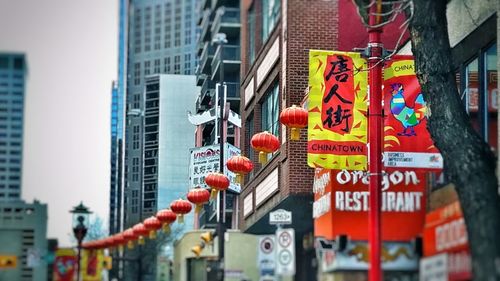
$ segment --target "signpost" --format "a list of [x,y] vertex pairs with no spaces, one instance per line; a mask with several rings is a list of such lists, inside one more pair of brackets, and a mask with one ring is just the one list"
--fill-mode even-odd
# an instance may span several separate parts
[[275,253],[276,248],[275,235],[263,235],[259,237],[259,250],[257,258],[257,265],[259,269],[259,275],[261,276],[260,281],[267,280],[274,280],[276,264],[276,260]]
[[283,229],[279,228],[276,232],[276,237],[277,241],[276,246],[276,261],[277,259],[276,268],[276,274],[283,276],[291,276],[295,275],[295,238],[294,229],[291,228],[287,229]]

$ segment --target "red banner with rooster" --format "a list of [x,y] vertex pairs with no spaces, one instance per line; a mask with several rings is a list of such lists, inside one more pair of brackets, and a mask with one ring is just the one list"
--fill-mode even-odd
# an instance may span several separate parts
[[384,70],[384,108],[386,116],[384,127],[384,162],[386,169],[397,168],[410,168],[441,169],[443,165],[443,160],[438,150],[435,146],[427,129],[427,107],[419,83],[415,74],[414,60],[412,56],[394,56],[391,60],[386,63]]

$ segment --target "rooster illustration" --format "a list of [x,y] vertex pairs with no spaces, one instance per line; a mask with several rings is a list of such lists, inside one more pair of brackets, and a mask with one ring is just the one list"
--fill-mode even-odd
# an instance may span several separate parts
[[390,103],[390,109],[392,114],[398,121],[402,123],[404,130],[397,135],[404,136],[416,136],[415,132],[414,127],[418,125],[425,116],[426,106],[422,93],[419,93],[413,102],[413,106],[410,106],[409,103],[405,99],[404,89],[402,83],[395,83],[391,85],[391,89],[392,97]]

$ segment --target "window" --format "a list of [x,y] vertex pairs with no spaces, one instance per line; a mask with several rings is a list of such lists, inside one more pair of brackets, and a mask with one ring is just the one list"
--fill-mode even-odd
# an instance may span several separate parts
[[150,74],[150,61],[145,61],[144,64],[144,75],[146,76]]
[[264,98],[261,109],[261,127],[262,131],[267,131],[271,133],[276,136],[280,135],[279,134],[279,85],[277,81],[270,89]]
[[139,135],[140,129],[138,125],[137,125],[133,127],[133,149],[139,149]]
[[460,87],[460,91],[464,100],[472,125],[479,133],[490,145],[496,152],[498,148],[497,141],[498,134],[497,123],[498,101],[497,62],[497,45],[493,44],[479,51],[477,56],[474,57],[462,66],[457,76]]
[[269,36],[276,24],[280,15],[280,11],[281,5],[280,0],[262,0],[262,8],[263,10],[262,15],[262,37],[264,43]]
[[190,74],[191,64],[191,54],[185,54],[184,59],[184,74],[188,75]]
[[140,107],[140,94],[135,94],[133,97],[133,108],[135,109],[139,109]]
[[166,57],[168,58],[164,58],[164,72],[166,73],[170,73],[171,69],[170,62],[171,64],[170,59],[170,57]]
[[135,53],[139,53],[141,50],[141,11],[142,10],[138,9],[136,11],[135,9],[134,20],[134,51]]
[[134,66],[134,85],[139,85],[141,80],[140,81],[141,72],[140,67],[140,63],[135,63]]
[[[254,117],[252,112],[247,118],[246,120],[245,127],[246,134],[245,139],[245,155],[251,160],[252,160],[254,156],[253,151],[252,147],[251,149],[250,141],[252,137],[255,133],[254,124]],[[253,170],[250,174],[251,178],[253,174]]]
[[138,157],[134,157],[133,159],[132,170],[132,181],[136,182],[139,181],[139,159]]
[[154,73],[156,74],[160,73],[160,59],[156,59],[154,62]]
[[177,54],[174,58],[174,74],[180,74],[180,56],[178,55]]
[[255,18],[255,11],[253,7],[253,5],[248,11],[248,24],[247,22],[248,28],[247,26],[248,32],[248,41],[247,39],[248,44],[247,48],[248,52],[248,58],[250,66],[254,62],[255,56],[255,31],[256,27]]

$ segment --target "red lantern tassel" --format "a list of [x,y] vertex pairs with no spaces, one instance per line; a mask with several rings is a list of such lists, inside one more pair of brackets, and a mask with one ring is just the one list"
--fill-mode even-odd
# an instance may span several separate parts
[[300,139],[300,129],[298,128],[291,128],[291,140],[295,140],[296,141]]
[[201,210],[203,208],[203,204],[196,204],[195,209],[195,213],[198,214]]
[[166,233],[170,233],[170,227],[168,223],[164,223],[162,227],[163,232]]
[[151,239],[155,239],[156,237],[156,231],[154,230],[150,230],[149,234],[149,238]]
[[260,151],[259,154],[259,163],[264,164],[268,163],[267,162],[267,153],[263,151]]
[[217,198],[217,196],[218,190],[214,188],[211,190],[211,194],[210,198],[213,199]]

